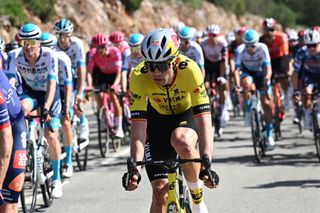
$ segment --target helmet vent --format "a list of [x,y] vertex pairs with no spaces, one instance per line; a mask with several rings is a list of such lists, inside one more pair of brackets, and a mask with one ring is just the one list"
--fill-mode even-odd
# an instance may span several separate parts
[[153,59],[151,51],[151,49],[149,49],[148,52],[149,58]]
[[167,40],[166,37],[164,37],[161,42],[161,48],[163,49],[165,45]]
[[158,51],[157,51],[155,59],[158,59],[159,58],[161,54],[161,50],[159,48]]
[[165,58],[166,57],[170,55],[171,53],[171,47],[165,54],[163,57]]

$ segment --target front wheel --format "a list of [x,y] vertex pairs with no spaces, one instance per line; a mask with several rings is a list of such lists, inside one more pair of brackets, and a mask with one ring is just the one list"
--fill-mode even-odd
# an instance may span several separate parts
[[109,136],[109,132],[107,119],[106,114],[106,110],[103,106],[103,108],[101,108],[98,115],[97,114],[98,126],[98,136],[100,153],[103,158],[107,156],[106,155],[109,151],[109,142],[108,144]]
[[46,153],[44,156],[43,170],[44,174],[46,177],[45,183],[40,185],[42,193],[43,199],[45,206],[46,207],[50,207],[53,201],[52,193],[53,185],[53,171],[51,165],[51,164],[48,153],[47,155]]
[[264,137],[260,134],[262,134],[262,127],[260,121],[259,115],[256,109],[252,109],[251,112],[251,130],[253,145],[254,153],[257,163],[261,163],[261,159],[264,154],[264,150],[261,144],[262,141],[260,140]]
[[[37,174],[37,166],[36,151],[34,148],[33,144],[28,142],[27,147],[27,153],[26,157],[27,157],[26,163],[25,174],[25,180],[23,188],[21,192],[20,200],[21,200],[22,209],[24,213],[31,213],[35,211],[35,209],[37,198],[38,181]],[[31,199],[27,198],[31,197]]]
[[87,140],[82,142],[79,138],[78,141],[78,147],[79,147],[76,153],[75,154],[77,164],[80,171],[84,171],[86,170],[88,155],[88,150],[89,138],[87,138]]
[[319,159],[320,162],[320,130],[319,126],[320,120],[318,119],[317,112],[319,110],[314,109],[312,113],[313,117],[312,115],[313,125],[314,138],[316,149],[316,153]]

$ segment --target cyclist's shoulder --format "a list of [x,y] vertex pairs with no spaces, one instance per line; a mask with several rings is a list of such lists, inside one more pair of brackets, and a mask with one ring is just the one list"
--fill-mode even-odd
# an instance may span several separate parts
[[56,53],[58,60],[66,63],[70,63],[71,65],[71,60],[69,56],[63,51],[59,50],[57,50]]
[[41,47],[40,57],[50,57],[48,56],[53,57],[57,57],[57,55],[56,51],[48,47]]
[[148,70],[145,64],[145,61],[144,60],[141,62],[133,69],[131,79],[133,78],[134,79],[149,78],[149,75],[145,75],[148,73]]

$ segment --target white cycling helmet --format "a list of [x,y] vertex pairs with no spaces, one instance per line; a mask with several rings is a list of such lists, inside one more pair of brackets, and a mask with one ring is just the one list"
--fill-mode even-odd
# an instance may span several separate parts
[[170,60],[172,59],[179,54],[180,39],[177,35],[173,30],[169,28],[165,28],[165,29],[160,28],[152,31],[147,34],[144,38],[141,45],[141,52],[144,57],[147,61],[161,62]]
[[304,33],[304,43],[307,44],[316,44],[320,42],[320,35],[319,31],[310,29],[307,29]]
[[64,19],[61,19],[55,23],[54,28],[55,33],[61,33],[65,34],[72,33],[74,29],[74,25],[73,24],[70,20],[66,19],[62,18]]
[[185,28],[185,24],[183,22],[179,21],[180,22],[175,23],[172,27],[175,32],[178,33],[184,26]]
[[41,32],[40,28],[36,25],[32,23],[28,23],[26,24],[21,26],[18,33],[19,39],[20,40],[25,40],[40,39],[41,33]]
[[5,44],[4,40],[0,37],[0,52],[4,51],[5,49]]
[[220,33],[220,26],[215,24],[211,24],[207,26],[206,30],[208,34],[214,34],[216,35]]
[[298,41],[298,35],[297,31],[296,31],[292,29],[291,29],[287,31],[288,39],[290,41]]

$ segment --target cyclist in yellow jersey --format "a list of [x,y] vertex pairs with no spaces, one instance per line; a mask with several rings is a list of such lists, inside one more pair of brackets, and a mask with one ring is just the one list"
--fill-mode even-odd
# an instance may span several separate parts
[[[178,156],[185,159],[197,158],[203,154],[207,154],[211,157],[213,153],[213,130],[211,120],[211,113],[209,101],[203,81],[201,71],[196,63],[187,57],[179,54],[179,49],[180,41],[175,32],[171,29],[157,29],[147,34],[141,44],[141,50],[145,60],[138,65],[131,74],[130,85],[131,101],[130,105],[132,121],[131,140],[131,156],[135,161],[148,160],[159,160],[174,159]],[[203,182],[208,187],[213,189],[217,185],[212,185],[206,173],[195,163],[183,165],[183,169],[188,186],[191,192],[193,203],[192,212],[196,213],[199,212],[203,213],[208,212],[202,196],[202,188]],[[165,211],[167,195],[167,172],[160,168],[152,166],[146,166],[146,170],[153,189],[152,202],[150,209],[152,213]],[[141,178],[139,168],[135,173],[131,179],[128,189],[129,191],[136,189]],[[199,140],[199,152],[197,151],[196,145]],[[124,173],[123,179],[127,177],[128,173]]]

